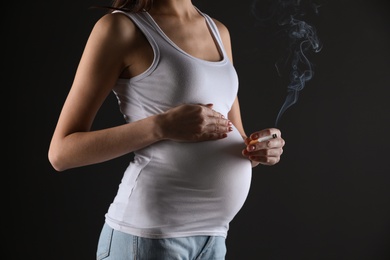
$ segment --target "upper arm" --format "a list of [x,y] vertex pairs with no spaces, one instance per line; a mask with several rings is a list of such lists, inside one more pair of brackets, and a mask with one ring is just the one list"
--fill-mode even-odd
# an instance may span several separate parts
[[98,110],[112,89],[122,70],[127,65],[124,57],[128,56],[129,48],[134,30],[129,19],[123,15],[107,14],[97,21],[90,34],[86,44],[81,58],[69,93],[62,110],[56,129],[56,134],[63,137],[77,131],[89,131]]

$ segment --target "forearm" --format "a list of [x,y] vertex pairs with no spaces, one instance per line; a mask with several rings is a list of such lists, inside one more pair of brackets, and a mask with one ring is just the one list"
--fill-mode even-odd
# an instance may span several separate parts
[[49,159],[53,166],[58,171],[63,171],[72,168],[99,163],[116,158],[147,146],[161,140],[160,130],[156,122],[156,115],[148,118],[119,126],[114,127],[101,130],[84,132],[76,132],[68,135],[62,138],[53,138],[49,151]]

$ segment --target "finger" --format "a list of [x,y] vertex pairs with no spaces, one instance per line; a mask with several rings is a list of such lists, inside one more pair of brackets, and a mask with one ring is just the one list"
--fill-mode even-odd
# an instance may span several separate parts
[[199,137],[197,141],[210,141],[222,139],[227,137],[227,134],[225,133],[204,133],[200,136]]
[[280,155],[278,156],[272,156],[262,155],[259,153],[249,153],[245,148],[242,152],[242,155],[246,157],[253,162],[259,163],[265,165],[273,165],[279,162],[280,160]]
[[203,105],[201,103],[201,105],[204,110],[206,116],[210,117],[221,118],[225,118],[225,116],[213,109],[212,110],[213,104],[209,104]]
[[233,131],[233,125],[231,121],[221,118],[217,118],[215,119],[211,119],[209,123],[207,125],[205,130],[207,131],[205,132],[221,133],[225,133]]
[[266,149],[280,148],[284,146],[285,142],[284,139],[280,138],[274,138],[265,141],[259,142],[255,141],[257,142],[250,141],[247,145],[247,149],[249,152],[261,150]]
[[281,137],[281,131],[279,129],[275,128],[268,128],[260,131],[255,132],[250,135],[250,139],[252,140],[256,140],[260,138],[271,136],[277,135],[275,136],[277,137]]
[[205,133],[211,133],[220,134],[227,133],[233,131],[233,128],[230,126],[223,125],[219,124],[208,124],[205,129]]
[[277,148],[273,149],[264,149],[252,152],[247,152],[247,156],[254,156],[271,157],[280,157],[282,155],[283,151],[283,149],[281,148]]
[[262,136],[254,140],[251,140],[250,138],[249,142],[246,143],[248,144],[254,144],[268,141],[269,140],[277,138],[277,134],[272,134],[270,135]]
[[250,156],[249,159],[253,161],[258,162],[261,164],[266,165],[273,165],[279,162],[280,161],[280,157],[273,157],[257,156]]
[[233,125],[233,123],[229,120],[224,118],[218,117],[216,118],[211,119],[211,122],[221,127],[232,127]]
[[220,113],[212,109],[209,109],[209,113],[208,111],[207,116],[211,117],[212,118],[221,118],[225,119],[224,115],[223,115]]

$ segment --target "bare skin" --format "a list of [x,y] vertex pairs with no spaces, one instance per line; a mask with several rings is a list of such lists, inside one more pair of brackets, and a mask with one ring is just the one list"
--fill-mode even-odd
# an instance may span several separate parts
[[[97,21],[87,42],[73,81],[71,88],[60,115],[50,144],[48,157],[53,167],[58,171],[99,163],[121,156],[163,140],[171,140],[181,142],[192,142],[211,141],[226,138],[231,130],[232,124],[238,129],[247,144],[249,139],[246,135],[242,124],[238,99],[236,99],[226,119],[219,112],[214,110],[212,104],[184,104],[159,114],[138,121],[100,130],[90,130],[97,113],[104,101],[110,93],[118,78],[130,78],[140,74],[152,64],[153,54],[151,47],[143,35],[130,19],[121,14],[107,14]],[[177,45],[192,56],[206,60],[215,61],[220,60],[221,56],[203,18],[193,6],[190,0],[161,0],[156,2],[149,12],[168,37]],[[266,142],[248,146],[243,152],[243,156],[249,157],[254,167],[259,164],[272,165],[278,162],[283,151],[284,142],[278,129],[265,129],[251,135],[252,139],[256,139],[255,135],[263,136],[272,133],[278,133],[278,138]],[[215,21],[220,31],[227,53],[232,61],[231,47],[229,32],[222,23]]]

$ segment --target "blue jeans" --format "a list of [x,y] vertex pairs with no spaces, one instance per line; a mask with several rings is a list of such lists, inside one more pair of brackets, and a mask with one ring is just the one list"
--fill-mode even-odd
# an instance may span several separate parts
[[225,260],[226,250],[225,238],[220,236],[195,236],[174,238],[154,239],[139,237],[124,233],[113,229],[104,223],[99,239],[97,251],[97,260],[183,260]]

